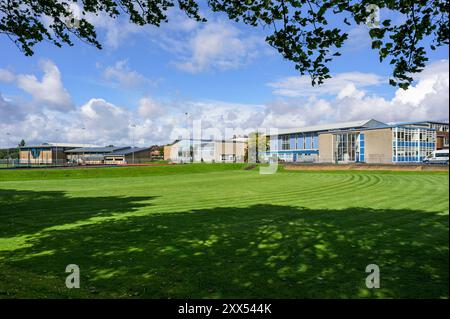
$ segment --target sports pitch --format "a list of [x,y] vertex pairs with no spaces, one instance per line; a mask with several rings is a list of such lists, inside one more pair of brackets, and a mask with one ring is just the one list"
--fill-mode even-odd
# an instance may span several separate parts
[[[189,165],[150,167],[0,171],[0,298],[66,298],[70,297],[93,298],[371,298],[448,298],[448,209],[448,173],[436,172],[302,171],[284,171],[271,175],[259,175],[257,169],[245,170],[238,164],[193,164]],[[68,290],[65,285],[67,264],[77,264],[80,268],[81,288]],[[367,264],[377,264],[380,269],[380,289],[368,289],[365,284]]]

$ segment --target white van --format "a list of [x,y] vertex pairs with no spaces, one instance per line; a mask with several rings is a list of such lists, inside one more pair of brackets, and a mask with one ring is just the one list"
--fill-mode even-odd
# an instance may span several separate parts
[[424,163],[431,164],[449,164],[449,150],[447,149],[445,150],[438,150],[434,151],[423,160]]

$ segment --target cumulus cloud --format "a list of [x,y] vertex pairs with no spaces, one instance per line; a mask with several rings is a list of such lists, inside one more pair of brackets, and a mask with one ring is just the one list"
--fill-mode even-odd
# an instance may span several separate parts
[[[416,76],[418,80],[417,85],[411,87],[407,90],[397,90],[395,97],[394,102],[407,103],[417,106],[425,101],[427,96],[439,94],[441,96],[448,96],[449,80],[449,64],[448,60],[440,60],[426,67],[424,71]],[[444,90],[447,90],[447,94],[445,94]]]
[[308,75],[302,76],[296,76],[286,77],[273,82],[268,83],[268,87],[272,88],[272,92],[277,95],[289,97],[304,97],[321,95],[326,94],[337,94],[345,88],[348,90],[353,88],[351,86],[359,89],[384,83],[386,79],[376,74],[359,72],[347,72],[343,73],[340,73],[325,81],[323,85],[311,87],[311,79]]
[[128,110],[110,103],[103,99],[99,98],[93,98],[80,107],[78,114],[78,124],[76,128],[73,132],[78,139],[81,133],[82,138],[91,143],[102,145],[122,143],[129,144],[127,140],[130,123],[130,115]]
[[73,106],[70,95],[64,87],[61,78],[61,74],[57,66],[51,60],[41,60],[41,67],[44,73],[42,78],[40,81],[35,75],[25,74],[21,74],[17,76],[17,85],[32,96],[35,101],[39,102],[50,108],[65,111],[72,109]]
[[22,120],[25,117],[26,111],[25,107],[24,109],[24,104],[18,103],[14,103],[16,102],[5,98],[0,91],[0,123],[5,123],[3,124],[11,123]]
[[0,136],[0,145],[5,146],[15,146],[23,137],[28,141],[36,141],[43,142],[42,136],[46,141],[53,140],[60,140],[64,138],[59,135],[71,127],[62,116],[62,112],[56,112],[48,111],[44,109],[35,107],[32,103],[24,100],[19,97],[6,98],[0,93],[0,132],[4,132]]
[[108,66],[103,70],[103,77],[107,80],[122,88],[130,88],[150,85],[154,85],[155,82],[136,71],[131,69],[128,64],[128,60],[118,60],[114,65]]
[[246,64],[254,58],[256,54],[256,48],[259,43],[260,38],[253,36],[246,36],[236,27],[229,22],[221,21],[211,21],[196,30],[182,47],[182,56],[181,60],[174,63],[180,69],[187,72],[196,73],[207,70],[214,69],[223,70],[234,69]]
[[116,49],[121,46],[130,35],[139,33],[142,27],[141,27],[126,20],[119,18],[114,19],[105,14],[100,14],[96,16],[92,16],[89,20],[96,27],[104,31],[104,42],[108,48],[112,49]]
[[[204,138],[230,137],[230,134],[241,135],[258,128],[287,128],[326,123],[372,118],[385,122],[391,122],[415,120],[439,120],[448,121],[449,114],[448,105],[449,101],[448,60],[431,63],[418,78],[416,83],[406,91],[399,88],[391,98],[367,93],[361,90],[357,83],[350,82],[328,91],[330,96],[303,96],[291,98],[279,97],[274,101],[264,104],[244,104],[207,100],[159,100],[148,96],[139,99],[135,107],[122,107],[102,98],[93,98],[69,112],[58,112],[50,109],[32,108],[16,108],[20,103],[9,98],[0,97],[0,131],[11,132],[10,143],[14,146],[22,137],[28,142],[60,141],[90,143],[100,145],[130,145],[133,139],[134,144],[142,146],[157,143],[164,144],[186,134],[186,126],[190,128],[200,119]],[[6,143],[5,136],[0,136],[0,143]]]
[[425,68],[424,72],[417,76],[417,83],[407,90],[397,89],[393,98],[389,99],[373,94],[369,95],[357,88],[356,84],[351,82],[344,85],[335,85],[331,91],[328,87],[328,92],[334,92],[334,99],[325,99],[318,95],[305,98],[281,99],[267,105],[267,115],[264,121],[264,126],[272,126],[281,128],[296,127],[308,125],[344,121],[373,118],[385,122],[413,121],[418,120],[435,120],[448,121],[449,117],[449,69],[448,60],[443,60],[431,64]]
[[165,114],[165,110],[162,104],[159,102],[151,98],[145,97],[146,98],[141,98],[139,101],[139,105],[138,112],[141,117],[146,118],[157,118]]

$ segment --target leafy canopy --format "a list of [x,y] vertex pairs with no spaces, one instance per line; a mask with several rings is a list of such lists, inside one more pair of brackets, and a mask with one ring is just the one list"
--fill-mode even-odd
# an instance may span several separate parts
[[[310,74],[313,85],[323,83],[325,79],[330,78],[329,64],[336,57],[341,55],[340,49],[349,36],[341,26],[368,24],[372,26],[368,31],[372,40],[372,48],[378,51],[380,62],[388,58],[393,70],[390,84],[406,89],[413,80],[412,75],[423,70],[427,59],[427,49],[433,50],[449,43],[449,29],[448,24],[449,0],[364,0],[360,1],[338,0],[323,1],[319,0],[207,0],[207,4],[211,11],[225,13],[231,20],[240,21],[248,25],[269,27],[272,33],[266,37],[266,42],[277,50],[286,59],[293,62],[297,70],[302,74]],[[73,46],[73,38],[77,38],[100,49],[101,45],[98,40],[94,25],[89,22],[89,15],[104,13],[115,19],[120,15],[127,15],[132,23],[143,26],[148,25],[158,26],[168,21],[167,12],[171,7],[177,7],[189,17],[197,21],[206,22],[205,18],[200,14],[200,1],[194,0],[0,0],[0,33],[12,40],[25,55],[33,55],[33,46],[42,41],[48,41],[59,47],[65,44]],[[400,22],[394,22],[388,19],[377,20],[377,9],[384,9],[399,14],[402,18]],[[74,4],[78,5],[82,12],[80,17],[73,16]],[[340,23],[333,22],[337,19]],[[429,43],[428,47],[423,43]]]

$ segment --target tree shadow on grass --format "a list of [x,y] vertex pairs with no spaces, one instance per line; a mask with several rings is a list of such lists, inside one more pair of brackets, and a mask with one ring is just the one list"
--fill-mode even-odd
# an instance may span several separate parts
[[8,189],[0,189],[0,237],[18,236],[34,233],[53,226],[68,224],[83,220],[97,216],[108,216],[135,211],[137,208],[152,205],[148,202],[156,197],[109,197],[67,197],[64,191],[31,191]]
[[[11,297],[33,296],[102,298],[107,297],[160,298],[359,298],[371,297],[434,298],[448,297],[448,216],[439,213],[410,210],[351,208],[340,210],[313,210],[295,207],[271,205],[255,205],[244,208],[219,208],[186,212],[133,216],[123,219],[84,225],[73,229],[49,230],[49,235],[35,239],[31,246],[0,253],[4,264],[0,277],[0,291]],[[65,267],[69,264],[78,264],[81,270],[81,289],[65,289]],[[365,267],[374,262],[381,269],[381,289],[367,289],[365,285]],[[111,198],[122,212],[133,211],[139,204],[129,198]],[[96,198],[85,199],[94,203]],[[58,205],[64,206],[63,199]]]

